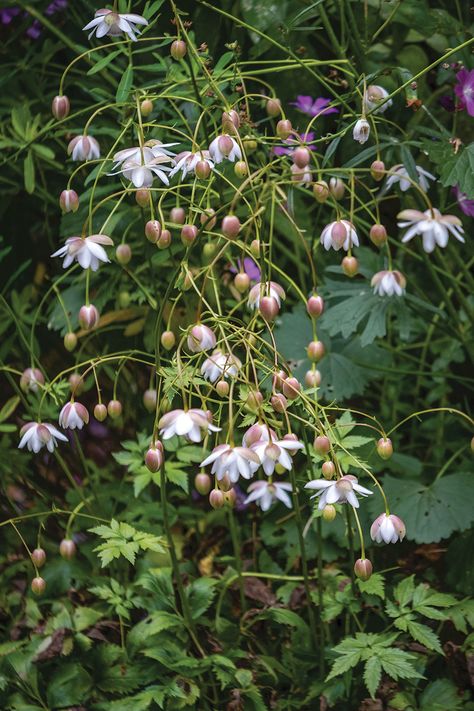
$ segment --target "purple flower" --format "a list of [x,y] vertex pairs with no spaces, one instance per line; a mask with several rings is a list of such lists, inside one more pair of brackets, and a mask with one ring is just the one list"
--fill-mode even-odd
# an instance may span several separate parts
[[468,198],[466,194],[462,193],[459,188],[459,186],[455,186],[453,189],[453,192],[456,198],[459,207],[464,214],[471,217],[474,217],[474,200]]
[[[261,278],[261,272],[257,264],[249,257],[245,257],[243,261],[239,259],[238,262],[239,271],[243,271],[247,274],[251,281],[259,282]],[[230,272],[236,274],[239,272],[235,267],[230,266]]]
[[10,8],[6,8],[0,11],[0,22],[5,25],[10,24],[14,17],[20,13],[20,8],[16,7],[12,7]]
[[35,19],[32,24],[26,31],[26,35],[32,39],[36,40],[37,39],[41,36],[42,31],[42,27],[40,22],[39,21]]
[[290,147],[287,148],[283,146],[277,146],[272,149],[273,153],[278,156],[287,155],[291,155],[295,147],[299,145],[303,142],[309,150],[313,151],[317,150],[316,146],[311,144],[315,139],[315,132],[307,132],[309,133],[299,134],[301,141],[299,141],[294,138],[288,138],[283,142]]
[[465,67],[456,74],[457,85],[453,88],[460,101],[463,108],[465,108],[470,116],[474,116],[474,69],[469,71]]
[[313,117],[323,114],[327,114],[338,113],[338,109],[332,107],[326,108],[331,100],[321,97],[314,99],[310,96],[304,95],[297,95],[297,101],[290,103],[303,113]]

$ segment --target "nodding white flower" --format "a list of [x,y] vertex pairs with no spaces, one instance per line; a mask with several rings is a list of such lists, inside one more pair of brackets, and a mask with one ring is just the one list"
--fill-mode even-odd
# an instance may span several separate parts
[[197,324],[192,327],[187,338],[187,346],[189,351],[196,353],[213,349],[216,345],[216,337],[213,331],[208,326],[201,324]]
[[100,147],[98,141],[91,136],[81,135],[73,138],[68,145],[67,151],[74,161],[86,161],[100,158]]
[[180,171],[182,171],[182,179],[184,179],[188,173],[194,173],[196,166],[200,161],[208,164],[212,171],[214,168],[214,162],[210,159],[210,154],[208,150],[205,150],[194,153],[188,150],[177,155],[175,159],[176,166],[170,171],[170,178]]
[[241,476],[249,480],[260,466],[260,461],[257,455],[249,448],[238,446],[234,447],[229,444],[222,444],[215,447],[210,455],[201,462],[200,467],[204,467],[212,463],[211,473],[215,474],[217,479],[221,480],[227,475],[232,483],[236,483]]
[[307,166],[302,168],[295,164],[292,164],[290,169],[292,181],[296,184],[305,186],[309,185],[312,181],[312,175],[311,171]]
[[353,136],[354,140],[359,142],[360,144],[364,144],[368,140],[370,133],[370,124],[366,119],[362,118],[357,121],[354,127],[353,132]]
[[317,492],[312,498],[316,496],[320,496],[318,507],[319,510],[323,510],[327,504],[344,503],[348,503],[355,508],[359,508],[359,502],[355,494],[365,497],[374,493],[359,484],[356,476],[350,475],[346,475],[335,481],[323,479],[312,480],[305,485],[305,488],[313,490]]
[[277,463],[290,472],[293,465],[292,458],[292,454],[295,454],[297,450],[303,449],[304,445],[297,440],[285,438],[281,440],[265,440],[257,442],[250,447],[257,455],[264,471],[267,476],[271,476],[275,469]]
[[124,149],[115,154],[113,159],[115,163],[113,171],[108,175],[123,174],[125,178],[131,181],[136,188],[147,187],[151,186],[156,175],[164,184],[168,185],[169,181],[166,173],[171,171],[171,166],[165,164],[172,162],[172,155],[162,145],[176,145],[174,144],[160,144],[161,152],[157,151],[150,147]]
[[242,153],[239,145],[234,138],[227,134],[222,134],[214,139],[209,146],[209,153],[212,160],[217,164],[226,159],[230,160],[232,162],[242,159]]
[[397,515],[381,513],[372,524],[370,530],[370,535],[373,540],[378,543],[395,543],[399,540],[402,541],[406,533],[406,528],[404,523]]
[[[410,177],[408,172],[404,165],[398,164],[389,169],[390,174],[387,179],[385,187],[385,191],[387,191],[395,184],[399,183],[400,189],[404,192],[413,187],[413,181]],[[415,166],[419,184],[421,188],[426,193],[430,187],[429,180],[436,180],[435,176],[430,173],[421,167],[417,165]]]
[[254,423],[245,433],[242,440],[243,446],[250,447],[257,443],[272,441],[276,441],[278,438],[275,432],[267,426],[259,423]]
[[263,481],[256,481],[249,485],[248,490],[249,495],[245,499],[244,504],[255,502],[263,511],[267,511],[275,501],[280,500],[287,508],[292,508],[292,504],[291,499],[287,492],[292,492],[292,487],[290,483],[271,482]]
[[89,423],[89,414],[85,406],[76,402],[69,402],[61,410],[58,421],[60,426],[63,428],[76,429],[82,429],[84,425]]
[[268,282],[260,282],[254,285],[249,292],[248,301],[248,306],[252,309],[259,308],[261,298],[267,296],[274,298],[280,308],[282,299],[283,301],[286,297],[284,289],[278,284],[272,281]]
[[224,354],[221,350],[216,350],[210,357],[205,360],[201,368],[201,373],[204,377],[206,379],[213,383],[222,378],[235,377],[242,366],[241,362],[237,357],[232,354]]
[[88,36],[89,40],[95,34],[98,39],[107,35],[112,37],[119,36],[123,33],[127,35],[131,40],[136,41],[137,37],[140,33],[134,25],[148,25],[148,21],[142,16],[135,14],[120,14],[108,9],[100,9],[95,12],[95,18],[83,27],[83,31],[92,30]]
[[332,248],[337,251],[342,248],[347,251],[354,246],[359,246],[359,239],[354,227],[348,220],[343,219],[341,220],[332,222],[327,225],[323,230],[320,237],[320,242],[327,251]]
[[89,268],[93,271],[97,271],[101,262],[105,263],[110,261],[104,249],[101,245],[113,245],[112,239],[108,236],[99,234],[86,237],[71,237],[66,240],[65,245],[51,255],[51,257],[64,257],[63,268],[68,268],[75,260],[85,269]]
[[406,280],[403,274],[397,270],[389,271],[389,269],[375,273],[371,280],[371,286],[374,287],[374,294],[381,296],[385,295],[390,296],[396,295],[399,296],[403,295],[406,285]]
[[61,433],[56,427],[48,423],[43,423],[29,422],[22,427],[20,431],[20,440],[18,448],[23,448],[26,446],[28,450],[37,454],[44,445],[50,453],[58,444],[57,440],[68,441],[66,436]]
[[167,162],[171,162],[176,155],[167,148],[178,145],[177,143],[168,143],[164,144],[157,140],[153,140],[147,141],[143,147],[137,146],[122,150],[114,154],[113,161],[115,164],[114,168],[129,161],[136,163],[149,162],[156,158],[167,158]]
[[221,428],[214,426],[211,421],[212,417],[205,411],[201,409],[190,409],[186,411],[181,409],[177,409],[167,413],[161,417],[158,425],[160,429],[160,433],[165,441],[176,435],[183,436],[189,441],[197,443],[201,441],[203,437],[203,433],[218,432]]
[[28,368],[23,371],[20,380],[20,385],[21,389],[25,392],[29,391],[36,392],[44,385],[45,381],[43,374],[39,369],[35,368]]
[[396,217],[404,221],[398,223],[399,228],[409,228],[403,237],[401,242],[408,242],[416,235],[421,235],[424,252],[431,253],[437,245],[443,248],[447,245],[450,233],[459,241],[463,243],[465,241],[462,235],[464,231],[460,219],[453,215],[441,215],[438,209],[434,208],[423,212],[416,210],[409,209],[401,211]]
[[378,85],[371,85],[367,87],[363,100],[364,104],[366,110],[376,114],[385,112],[392,104],[392,99],[385,100],[389,96],[389,92],[384,88]]

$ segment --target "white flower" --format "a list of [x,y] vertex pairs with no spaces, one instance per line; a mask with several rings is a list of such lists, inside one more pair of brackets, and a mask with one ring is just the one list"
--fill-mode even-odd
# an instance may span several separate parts
[[134,25],[148,25],[148,21],[144,17],[134,14],[120,14],[108,9],[100,9],[95,12],[95,18],[85,26],[83,27],[83,31],[92,30],[88,36],[89,40],[94,34],[99,39],[107,35],[114,37],[119,36],[123,33],[127,35],[133,41],[137,40],[136,34],[140,34]]
[[236,483],[241,475],[246,479],[251,478],[260,465],[259,457],[250,449],[245,447],[234,447],[229,444],[222,444],[215,447],[211,454],[201,462],[200,467],[204,467],[212,463],[211,473],[215,474],[217,479],[221,480],[227,475],[232,483]]
[[110,262],[104,249],[101,245],[113,245],[113,242],[109,236],[99,234],[86,237],[87,238],[75,237],[71,237],[66,240],[65,245],[51,255],[51,257],[64,257],[63,268],[67,268],[76,260],[85,269],[89,268],[93,271],[97,271],[101,262]]
[[441,215],[438,209],[434,208],[431,210],[429,209],[424,212],[410,209],[404,210],[397,215],[397,218],[404,221],[398,223],[399,228],[409,228],[403,237],[401,242],[408,242],[416,235],[422,235],[423,246],[424,252],[431,253],[437,245],[443,248],[447,245],[450,233],[459,241],[463,243],[465,241],[462,235],[464,231],[460,219],[453,215]]
[[251,445],[251,448],[257,455],[264,471],[267,476],[271,476],[275,469],[277,462],[284,468],[289,471],[293,465],[291,455],[297,452],[297,450],[304,449],[304,445],[297,440],[288,438],[280,440],[262,440]]
[[249,428],[244,435],[242,441],[244,446],[250,447],[254,444],[259,443],[264,441],[269,442],[271,438],[274,442],[278,439],[276,433],[271,429],[268,426],[257,423]]
[[239,145],[236,140],[227,134],[222,134],[214,139],[209,146],[209,153],[212,160],[217,164],[221,162],[225,159],[227,159],[233,162],[242,159],[242,153]]
[[122,150],[115,154],[113,159],[115,163],[113,170],[109,175],[113,175],[122,173],[126,179],[130,180],[136,188],[147,187],[151,186],[156,175],[164,184],[168,185],[169,181],[166,173],[171,171],[171,166],[165,164],[170,163],[172,159],[172,154],[164,146],[173,144],[159,144],[159,148],[154,148],[145,146],[142,148],[137,147]]
[[281,303],[286,297],[284,289],[278,284],[272,281],[268,282],[255,284],[251,289],[248,298],[248,306],[252,309],[259,308],[260,304],[260,299],[265,296],[268,296],[274,298],[280,308]]
[[200,161],[208,164],[212,171],[214,168],[214,162],[210,159],[210,155],[209,151],[205,150],[194,153],[186,151],[177,155],[175,161],[176,164],[170,173],[170,178],[180,171],[182,171],[182,179],[184,180],[188,173],[194,173],[196,166]]
[[201,374],[212,383],[221,378],[235,377],[240,369],[242,364],[238,358],[232,354],[223,354],[220,350],[216,350],[210,357],[205,360],[201,368]]
[[82,161],[96,159],[100,158],[100,147],[98,141],[91,136],[83,135],[74,137],[69,143],[67,151],[74,161]]
[[68,441],[66,436],[57,430],[53,425],[46,423],[29,422],[22,427],[20,431],[20,435],[21,439],[18,448],[22,448],[26,446],[28,450],[35,453],[39,452],[44,445],[51,453],[57,445],[57,440]]
[[192,327],[187,338],[187,346],[189,351],[196,353],[213,349],[216,345],[216,337],[213,331],[208,326],[201,324],[197,324]]
[[287,508],[292,508],[292,504],[291,499],[287,492],[291,492],[292,488],[291,484],[278,482],[273,483],[265,481],[255,481],[248,488],[249,494],[243,504],[248,504],[255,501],[262,511],[267,511],[275,501],[280,500]]
[[309,185],[312,181],[312,174],[310,170],[307,166],[302,168],[295,164],[292,164],[290,169],[291,173],[291,179],[295,184],[305,186]]
[[404,292],[406,285],[406,279],[398,270],[390,271],[386,270],[375,273],[371,280],[371,286],[374,287],[374,294],[381,296],[385,295],[390,296],[394,295],[401,296]]
[[76,402],[68,402],[62,409],[59,416],[59,425],[63,428],[76,429],[82,429],[84,425],[89,423],[89,414],[85,406]]
[[[388,191],[391,187],[397,183],[399,183],[401,191],[406,192],[409,188],[413,187],[413,183],[406,168],[401,164],[397,164],[391,168],[389,172],[391,173],[386,181],[385,191]],[[427,192],[429,188],[429,184],[428,179],[432,180],[436,180],[435,176],[430,173],[421,167],[417,165],[415,166],[418,177],[418,181],[420,186],[424,192]]]
[[392,104],[392,99],[385,100],[389,95],[389,91],[378,85],[371,85],[367,87],[364,97],[364,104],[366,111],[370,111],[376,114],[385,112]]
[[329,223],[323,230],[320,237],[320,242],[326,250],[332,248],[338,251],[342,247],[346,252],[353,246],[359,246],[359,241],[358,236],[352,223],[344,219]]
[[327,504],[344,503],[348,503],[355,508],[359,508],[359,503],[357,498],[355,492],[364,497],[374,493],[358,484],[357,478],[352,475],[346,475],[335,481],[329,481],[324,479],[312,480],[305,485],[305,488],[318,491],[314,496],[320,496],[318,507],[319,510],[324,509]]
[[206,412],[201,409],[190,409],[186,411],[181,409],[177,409],[164,414],[159,422],[160,433],[164,440],[169,439],[175,435],[184,436],[188,440],[196,443],[201,441],[203,437],[203,433],[218,432],[221,428],[214,426],[210,421]]
[[382,512],[375,520],[371,526],[370,531],[370,535],[373,540],[378,543],[395,543],[399,540],[402,541],[406,533],[406,528],[404,523],[397,515],[388,515]]
[[36,393],[44,385],[45,381],[44,377],[42,373],[39,369],[35,368],[28,368],[23,371],[20,380],[20,385],[21,389],[25,392],[30,391]]
[[368,140],[370,133],[370,125],[367,120],[362,118],[357,121],[354,127],[353,132],[353,136],[354,140],[359,142],[360,144],[364,144]]

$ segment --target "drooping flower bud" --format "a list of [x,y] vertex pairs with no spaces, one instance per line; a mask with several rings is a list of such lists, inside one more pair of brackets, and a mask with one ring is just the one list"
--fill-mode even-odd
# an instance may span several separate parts
[[107,409],[106,405],[102,403],[99,403],[95,405],[94,410],[94,415],[95,419],[101,422],[105,420],[107,416]]
[[225,397],[229,394],[230,388],[230,386],[228,382],[224,380],[219,380],[221,381],[218,381],[215,387],[217,392],[220,397]]
[[71,560],[75,556],[76,552],[76,545],[72,539],[63,539],[60,544],[59,550],[61,557],[67,560]]
[[186,43],[182,40],[176,40],[172,42],[170,49],[170,53],[174,60],[178,60],[183,59],[187,52],[187,48]]
[[225,502],[224,493],[219,489],[213,489],[209,495],[209,502],[212,508],[219,509],[223,507]]
[[355,563],[354,567],[354,571],[356,576],[363,581],[367,581],[371,576],[373,571],[373,567],[371,562],[367,559],[358,559]]
[[122,403],[118,400],[110,400],[107,406],[107,410],[109,415],[113,420],[119,418],[122,413]]
[[345,184],[340,178],[336,178],[332,177],[329,182],[329,190],[331,194],[336,200],[340,200],[344,197],[345,189]]
[[377,452],[380,457],[384,460],[389,460],[393,453],[393,447],[392,442],[390,438],[380,438],[377,443]]
[[147,117],[152,113],[154,107],[153,102],[149,99],[145,99],[141,102],[140,107],[140,109],[142,116]]
[[234,166],[234,172],[237,177],[242,179],[243,178],[247,176],[248,172],[248,166],[246,162],[244,161],[237,161]]
[[313,186],[313,194],[318,203],[322,203],[326,202],[329,196],[329,188],[327,183],[323,180],[318,180]]
[[213,331],[208,326],[201,324],[196,324],[191,329],[187,338],[187,345],[189,352],[196,353],[213,349],[216,345],[216,337]]
[[217,145],[218,149],[222,155],[227,157],[231,153],[234,148],[234,141],[229,135],[225,134],[218,137]]
[[200,218],[201,225],[203,225],[205,230],[212,230],[216,223],[215,211],[211,208],[207,208],[201,213]]
[[76,334],[72,332],[69,332],[65,334],[64,339],[64,347],[70,352],[72,352],[75,348],[77,344],[77,338]]
[[281,101],[277,98],[272,98],[267,100],[266,105],[266,112],[268,116],[274,118],[281,114]]
[[247,396],[246,401],[246,408],[248,411],[256,413],[260,408],[263,403],[263,394],[259,391],[250,391]]
[[293,400],[298,398],[301,390],[301,386],[298,380],[294,377],[289,377],[284,380],[282,388],[284,396],[289,399]]
[[330,441],[328,437],[324,435],[319,435],[315,438],[313,447],[318,454],[323,455],[327,454],[330,450]]
[[177,224],[183,225],[185,221],[186,217],[185,210],[181,207],[175,207],[170,210],[170,222]]
[[317,362],[323,358],[325,354],[325,348],[323,342],[319,341],[311,341],[307,348],[307,354],[309,359],[314,362]]
[[324,478],[328,480],[332,479],[336,471],[334,463],[331,461],[325,461],[322,465],[322,473]]
[[353,139],[361,144],[363,144],[368,140],[370,133],[370,124],[366,119],[362,118],[357,121],[354,127],[353,132]]
[[259,306],[259,310],[264,319],[268,321],[273,321],[278,314],[280,309],[279,305],[277,301],[274,297],[270,296],[263,296],[260,300]]
[[299,146],[292,152],[292,157],[293,163],[297,166],[302,169],[309,165],[311,158],[311,154],[309,150],[306,146]]
[[46,588],[46,584],[45,580],[41,577],[34,577],[31,583],[31,588],[32,592],[36,595],[40,595],[43,594]]
[[60,195],[59,202],[61,210],[65,213],[76,212],[79,206],[79,198],[75,190],[69,189],[67,190],[63,190]]
[[385,227],[381,224],[375,224],[370,227],[369,236],[371,240],[375,245],[379,247],[384,244],[387,240],[387,232]]
[[222,125],[223,131],[227,133],[231,133],[239,129],[240,123],[240,118],[239,114],[236,110],[232,109],[231,110],[223,112],[222,117]]
[[196,163],[194,170],[195,174],[198,178],[202,180],[206,180],[209,178],[211,171],[211,167],[208,161],[201,160]]
[[132,252],[131,247],[127,244],[124,243],[117,246],[116,251],[116,258],[119,264],[124,265],[128,264],[130,261],[132,256]]
[[23,371],[20,380],[20,387],[23,392],[37,392],[44,385],[45,381],[43,374],[39,369],[35,368],[28,368]]
[[372,162],[370,169],[371,174],[374,180],[379,181],[383,179],[385,172],[385,165],[383,161],[377,160]]
[[147,451],[145,455],[145,464],[150,472],[155,473],[159,471],[163,464],[164,460],[164,452],[162,443],[160,441],[156,441]]
[[331,231],[331,238],[335,249],[337,250],[341,248],[346,240],[347,236],[347,229],[345,225],[340,221],[335,221],[332,226]]
[[261,245],[260,240],[256,239],[255,239],[251,241],[250,248],[252,255],[257,259],[260,255],[260,251]]
[[176,340],[175,336],[173,332],[169,330],[167,330],[162,333],[161,338],[161,343],[164,348],[169,351],[170,350],[174,347]]
[[191,245],[196,239],[198,235],[198,229],[195,225],[187,224],[182,227],[181,232],[181,240],[184,245],[187,246]]
[[252,154],[257,148],[257,141],[251,136],[245,136],[242,140],[243,146],[247,154]]
[[316,318],[320,316],[324,309],[324,301],[320,296],[316,295],[312,295],[307,301],[306,305],[306,309],[308,313],[312,318]]
[[227,215],[222,219],[221,229],[222,233],[228,238],[232,240],[236,239],[238,235],[241,228],[241,224],[239,218],[234,215]]
[[345,256],[341,263],[342,268],[345,275],[351,278],[355,276],[358,272],[359,266],[358,260],[354,257]]
[[334,520],[336,516],[336,509],[333,505],[329,504],[328,504],[323,508],[322,515],[323,519],[328,522],[330,522]]
[[46,552],[41,548],[35,548],[31,554],[31,558],[36,568],[41,568],[46,561]]
[[156,244],[159,249],[163,249],[168,248],[171,242],[171,234],[169,230],[167,229],[162,229],[161,234]]
[[210,491],[212,483],[209,475],[205,473],[198,473],[195,477],[194,482],[194,486],[198,493],[202,495],[207,495]]
[[277,393],[271,397],[271,405],[275,412],[280,414],[284,412],[287,408],[288,404],[286,397],[281,393]]
[[78,316],[79,323],[81,327],[85,330],[90,330],[94,328],[98,323],[100,317],[97,308],[92,304],[84,305],[80,308]]
[[245,293],[249,289],[250,285],[250,277],[244,272],[239,272],[234,278],[234,285],[239,293]]
[[144,208],[150,205],[150,201],[151,193],[148,188],[141,188],[136,190],[135,194],[135,198],[137,203],[140,207]]
[[305,385],[309,388],[319,387],[321,383],[321,374],[319,370],[315,369],[316,370],[308,370],[305,375]]
[[154,412],[156,408],[157,400],[157,393],[156,389],[150,388],[144,391],[143,398],[143,403],[146,410],[150,413]]
[[51,108],[53,116],[58,120],[62,120],[68,116],[70,112],[70,101],[66,95],[58,95],[53,98]]
[[286,119],[282,119],[278,121],[276,128],[276,132],[277,136],[283,140],[286,140],[291,134],[293,130],[292,124],[290,120]]

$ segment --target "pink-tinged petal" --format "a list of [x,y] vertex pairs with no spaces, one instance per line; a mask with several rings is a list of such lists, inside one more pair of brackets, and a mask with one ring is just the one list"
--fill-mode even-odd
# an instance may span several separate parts
[[397,214],[397,219],[408,220],[411,222],[416,221],[422,220],[425,218],[425,214],[419,210],[411,209],[406,209],[401,211],[401,212]]
[[[278,460],[279,464],[285,468],[286,470],[290,471],[292,467],[292,460],[289,454],[285,450],[280,448],[280,455]],[[281,447],[281,443],[279,441],[279,447]]]
[[[352,491],[348,491],[345,496],[348,503],[354,507],[355,508],[359,508],[359,503],[357,498],[354,492]],[[334,503],[333,501],[329,502],[329,500],[328,499],[328,503]]]
[[204,467],[212,463],[222,455],[226,451],[230,450],[230,444],[221,444],[214,448],[210,455],[203,460],[199,466]]
[[374,493],[373,492],[357,483],[358,482],[353,482],[352,485],[355,491],[361,495],[364,496],[372,495]]
[[96,17],[82,28],[83,32],[93,28],[100,24],[103,20],[103,18],[101,17]]
[[201,431],[199,427],[196,425],[192,427],[192,429],[187,433],[186,437],[192,442],[197,443],[201,441],[202,437]]
[[102,23],[98,25],[96,32],[96,37],[99,39],[105,36],[109,31],[109,26],[104,22],[100,22]]
[[176,409],[167,413],[163,415],[159,421],[158,426],[160,429],[164,428],[168,428],[176,420],[178,416],[184,412],[184,411],[180,409]]
[[[326,499],[327,504],[334,504],[340,500],[340,493],[335,484],[331,483],[330,487],[325,491]],[[348,494],[354,492],[344,492],[345,498],[348,498]]]
[[275,489],[275,494],[276,498],[280,500],[283,503],[289,508],[292,508],[292,502],[290,497],[283,488],[283,487],[277,484],[274,485]]
[[176,432],[180,436],[188,434],[192,429],[194,425],[192,418],[188,414],[184,412],[178,416],[175,422],[175,426]]
[[97,244],[112,246],[114,244],[112,239],[108,236],[103,234],[96,234],[88,237],[87,236],[87,240]]
[[135,14],[123,13],[125,14],[121,14],[121,17],[128,21],[133,23],[136,24],[144,25],[148,25],[148,21],[142,16]]
[[329,481],[321,479],[315,480],[310,481],[305,484],[304,488],[314,490],[321,490],[326,489],[334,485],[334,482]]

